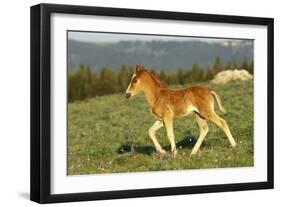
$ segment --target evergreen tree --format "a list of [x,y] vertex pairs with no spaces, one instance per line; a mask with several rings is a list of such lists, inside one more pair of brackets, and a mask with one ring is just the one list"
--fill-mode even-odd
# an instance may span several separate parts
[[91,83],[92,81],[91,88],[92,88],[91,93],[91,97],[94,97],[98,95],[99,85],[99,77],[97,72],[92,72],[91,75],[91,81],[92,79]]
[[248,69],[249,73],[254,74],[254,63],[252,60],[250,64],[249,63],[249,68]]
[[221,60],[219,56],[216,56],[216,57],[213,64],[213,69],[215,72],[216,73],[217,73],[224,70],[224,66],[221,62]]
[[185,82],[184,73],[182,69],[178,69],[177,72],[178,83],[182,85],[186,83]]
[[238,67],[237,61],[235,59],[232,61],[232,65],[233,69],[237,69]]
[[192,78],[191,70],[189,69],[187,69],[184,73],[183,77],[184,75],[184,81],[185,83],[189,83],[193,81]]
[[230,62],[229,60],[225,66],[225,70],[233,70],[237,68],[237,64],[234,60],[230,60]]
[[92,92],[93,94],[92,89],[93,91],[92,85],[93,87],[92,79],[92,75],[90,67],[88,66],[89,65],[85,66],[85,75],[84,73],[85,79],[85,88],[86,98],[88,98],[92,97]]
[[205,80],[208,80],[206,81],[211,80],[214,78],[214,73],[210,66],[209,65],[206,71],[205,78]]
[[179,84],[178,77],[176,73],[169,73],[169,75],[167,77],[167,84],[170,85],[178,85]]
[[98,94],[99,92],[99,95],[107,94],[111,94],[112,93],[117,92],[117,79],[114,71],[108,68],[102,68],[100,75],[99,89]]
[[249,69],[249,62],[247,57],[245,55],[240,66],[240,69],[244,69],[248,71]]
[[204,72],[200,67],[198,64],[195,63],[192,65],[191,74],[190,73],[192,82],[194,82],[203,81],[204,79]]
[[160,72],[159,76],[162,81],[168,84],[168,80],[166,72],[164,70],[160,70]]
[[79,67],[77,71],[69,75],[68,84],[68,89],[69,101],[75,100],[79,99],[78,100],[86,99],[84,98],[88,97],[89,91],[90,90],[88,74],[89,70],[83,65],[79,65]]
[[130,81],[130,78],[128,72],[127,67],[123,64],[120,69],[118,73],[118,84],[120,91],[124,91],[127,87]]

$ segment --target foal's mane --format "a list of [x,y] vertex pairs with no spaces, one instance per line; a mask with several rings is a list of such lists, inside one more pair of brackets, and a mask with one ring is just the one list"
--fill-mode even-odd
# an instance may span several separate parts
[[167,88],[167,85],[162,81],[160,79],[157,74],[154,74],[156,73],[150,70],[145,70],[143,71],[147,72],[148,76],[149,74],[150,76],[154,82],[157,86],[163,88]]

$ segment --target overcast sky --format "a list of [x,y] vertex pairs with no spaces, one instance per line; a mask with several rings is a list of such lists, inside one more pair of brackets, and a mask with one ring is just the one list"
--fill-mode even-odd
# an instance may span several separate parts
[[[135,40],[144,41],[160,40],[163,41],[186,41],[195,40],[208,42],[219,41],[224,41],[228,39],[207,38],[186,37],[167,36],[147,35],[126,34],[110,33],[85,32],[77,32],[69,31],[68,34],[68,38],[72,40],[76,40],[88,42],[104,43],[109,42],[130,41],[137,41]],[[231,41],[239,41],[241,40],[236,40],[232,39]]]

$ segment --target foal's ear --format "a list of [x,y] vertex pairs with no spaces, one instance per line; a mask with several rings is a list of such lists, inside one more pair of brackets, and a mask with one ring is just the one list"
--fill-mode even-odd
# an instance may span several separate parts
[[138,65],[137,63],[136,68],[136,73],[138,73],[142,71],[143,67],[142,65]]

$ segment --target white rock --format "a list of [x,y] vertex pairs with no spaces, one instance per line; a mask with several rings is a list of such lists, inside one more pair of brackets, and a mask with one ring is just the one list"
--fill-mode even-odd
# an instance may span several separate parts
[[217,73],[214,78],[211,82],[215,84],[225,84],[229,82],[230,81],[236,80],[240,80],[244,81],[252,79],[253,77],[249,72],[244,69],[236,69],[232,70],[227,70]]

